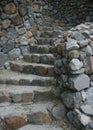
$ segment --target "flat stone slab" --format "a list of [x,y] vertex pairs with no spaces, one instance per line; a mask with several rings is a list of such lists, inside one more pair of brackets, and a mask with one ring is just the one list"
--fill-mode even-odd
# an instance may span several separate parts
[[33,53],[32,54],[30,53],[26,54],[25,53],[23,57],[26,62],[40,63],[45,64],[49,64],[53,65],[54,63],[55,58],[53,54],[47,54]]
[[4,105],[0,106],[0,117],[3,118],[10,116],[24,116],[25,117],[29,114],[31,114],[39,112],[43,112],[48,113],[47,110],[48,107],[50,107],[48,106],[52,104],[52,102],[42,102],[44,103],[41,102],[37,103],[33,103],[35,104],[31,103],[23,103],[15,104],[17,103],[13,104],[7,104],[3,106]]
[[23,127],[17,130],[64,130],[62,128],[54,125],[27,125]]
[[79,108],[83,111],[81,112],[83,112],[88,115],[93,116],[93,105],[84,105]]
[[27,86],[11,85],[2,85],[4,84],[0,85],[0,103],[3,102],[11,102],[11,101],[15,103],[23,102],[27,103],[25,102],[30,102],[37,101],[35,102],[42,101],[50,101],[54,99],[55,97],[51,87],[47,87],[33,86]]
[[1,84],[5,84],[20,85],[25,85],[40,86],[49,86],[53,85],[55,81],[53,77],[45,77],[39,76],[32,74],[29,75],[21,73],[15,72],[8,70],[0,70],[0,82]]
[[29,63],[22,61],[13,61],[15,62],[10,62],[10,66],[11,70],[20,72],[28,74],[34,74],[42,76],[53,76],[54,74],[54,66],[52,65],[43,64],[35,63]]

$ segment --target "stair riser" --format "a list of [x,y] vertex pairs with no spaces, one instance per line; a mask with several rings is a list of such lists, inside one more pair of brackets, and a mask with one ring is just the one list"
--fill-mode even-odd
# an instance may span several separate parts
[[39,66],[25,65],[20,65],[22,66],[14,64],[10,63],[12,64],[10,64],[11,70],[23,73],[28,74],[35,74],[41,76],[54,76],[54,67],[49,67]]
[[0,103],[8,102],[13,103],[20,103],[35,102],[46,101],[50,101],[54,99],[55,97],[54,93],[51,91],[42,92],[36,91],[31,92],[27,93],[19,93],[19,94],[11,92],[5,91],[1,90],[3,91],[0,91]]
[[54,65],[55,58],[53,57],[46,56],[38,55],[24,55],[23,59],[27,62],[36,63],[40,63],[45,64]]
[[37,41],[38,45],[48,45],[49,44],[50,45],[54,45],[54,41],[58,38],[37,38]]
[[35,86],[51,86],[55,85],[55,80],[53,79],[43,79],[45,80],[39,79],[34,79],[31,81],[28,79],[21,79],[17,80],[13,79],[9,80],[11,79],[0,79],[0,84],[4,84],[17,85],[25,85],[32,86],[30,85]]
[[0,122],[0,126],[1,130],[6,130],[4,129],[9,130],[13,130],[18,129],[22,127],[27,124],[31,124],[29,123],[44,125],[42,124],[52,123],[52,121],[53,121],[48,113],[49,112],[44,112],[40,111],[42,112],[36,112],[31,114],[19,115],[17,114],[16,116],[12,115],[9,116],[9,115],[5,117],[2,118],[4,119],[0,118],[2,119]]

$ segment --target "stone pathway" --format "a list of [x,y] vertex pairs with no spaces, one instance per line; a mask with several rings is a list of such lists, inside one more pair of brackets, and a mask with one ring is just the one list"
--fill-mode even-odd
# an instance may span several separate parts
[[[42,41],[41,44],[38,42],[34,45],[30,45],[30,52],[26,54],[25,53],[21,59],[13,61],[10,61],[10,70],[6,70],[2,69],[0,71],[0,130],[4,130],[4,128],[7,130],[12,130],[16,129],[23,130],[34,130],[38,128],[38,129],[43,130],[62,130],[61,126],[53,125],[52,124],[55,120],[56,122],[58,112],[53,116],[54,113],[50,113],[49,110],[50,108],[54,109],[56,105],[56,110],[60,105],[61,107],[61,103],[60,101],[56,101],[57,99],[54,94],[53,89],[54,86],[56,82],[55,83],[54,74],[54,62],[56,58],[56,55],[55,46],[51,46],[49,41],[46,45],[41,45],[45,43],[43,43],[44,38],[42,39],[38,39]],[[41,124],[47,124],[42,126]],[[32,125],[27,125],[27,124],[31,124]],[[63,108],[64,107],[60,108],[63,109]],[[37,124],[35,125],[32,124]]]

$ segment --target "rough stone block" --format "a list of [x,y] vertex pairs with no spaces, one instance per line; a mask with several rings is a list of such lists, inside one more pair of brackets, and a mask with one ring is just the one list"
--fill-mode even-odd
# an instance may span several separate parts
[[70,77],[69,80],[69,88],[73,90],[80,91],[86,88],[89,88],[90,86],[90,79],[88,75],[84,74],[79,74],[81,75],[76,75],[75,77],[75,75]]
[[6,129],[12,130],[17,129],[25,125],[26,123],[26,121],[24,117],[19,116],[16,116],[12,117],[6,117],[4,120],[6,125]]
[[0,67],[3,66],[8,59],[8,56],[2,52],[0,52]]
[[16,48],[12,50],[8,53],[9,57],[10,60],[14,60],[14,59],[19,57],[21,54],[21,52],[19,48]]
[[0,103],[5,102],[9,102],[10,100],[9,93],[5,91],[0,91]]
[[49,115],[50,114],[42,112],[38,112],[30,115],[28,115],[28,121],[31,123],[39,124],[50,123],[52,122],[52,120]]
[[16,7],[14,3],[10,3],[8,4],[4,7],[4,9],[5,13],[10,14],[12,14],[16,12]]

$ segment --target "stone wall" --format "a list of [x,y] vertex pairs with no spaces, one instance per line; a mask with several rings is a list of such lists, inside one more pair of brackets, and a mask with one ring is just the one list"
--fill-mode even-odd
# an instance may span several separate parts
[[41,20],[42,4],[44,4],[44,2],[33,0],[35,1],[29,0],[4,0],[2,1],[0,0],[0,66],[4,65],[6,61],[11,60],[15,60],[13,59],[17,58],[23,54],[29,51],[29,44],[33,44],[36,42],[35,38],[35,34],[38,28],[37,25],[39,25],[42,23]]
[[89,0],[77,0],[79,1],[75,0],[48,0],[46,1],[50,2],[49,7],[49,15],[58,19],[62,21],[63,23],[72,25],[76,25],[81,23],[82,22],[89,22],[93,21],[93,1]]
[[67,115],[67,117],[72,124],[78,129],[76,130],[93,130],[93,23],[87,23],[85,24],[81,24],[75,27],[64,33],[65,39],[65,43],[61,42],[57,44],[57,51],[61,58],[58,58],[55,62],[55,69],[57,82],[56,89],[55,93],[60,97],[63,103],[67,109],[68,110]]

